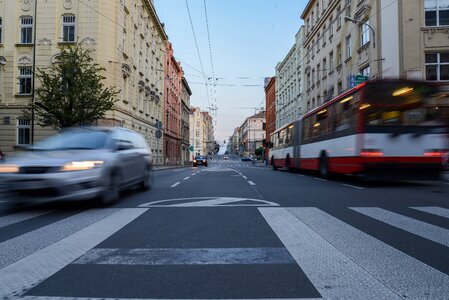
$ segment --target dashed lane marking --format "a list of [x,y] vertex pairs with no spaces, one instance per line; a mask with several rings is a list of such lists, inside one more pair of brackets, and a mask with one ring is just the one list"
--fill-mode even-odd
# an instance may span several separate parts
[[249,184],[253,186],[257,185],[253,182],[251,181],[250,181],[248,181]]
[[242,178],[246,180],[249,179],[245,176],[241,175]]
[[182,180],[187,180],[191,177],[186,177]]
[[344,186],[350,187],[356,189],[362,190],[365,188],[361,187],[347,184],[341,184]]
[[327,180],[322,178],[314,177],[315,180],[323,181],[327,182],[325,181],[329,181]]
[[181,182],[178,182],[174,183],[171,187],[173,188],[179,185],[180,183]]

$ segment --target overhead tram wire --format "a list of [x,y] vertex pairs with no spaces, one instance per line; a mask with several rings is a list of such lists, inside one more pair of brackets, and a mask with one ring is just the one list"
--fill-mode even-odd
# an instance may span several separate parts
[[203,74],[204,83],[206,86],[206,94],[208,105],[209,107],[210,105],[210,98],[208,89],[208,85],[207,80],[205,74],[203,65],[200,52],[199,49],[198,43],[195,32],[191,15],[190,10],[188,3],[188,0],[185,0],[185,2],[188,14],[191,27],[197,52],[200,64],[201,70],[202,76]]
[[203,0],[205,17],[207,33],[209,50],[210,61],[211,67],[212,77],[211,79],[213,88],[212,93],[212,97],[213,101],[212,106],[215,109],[212,109],[216,121],[217,115],[217,109],[216,88],[216,82],[214,68],[211,39],[210,34],[210,30],[208,18],[208,14],[206,0]]

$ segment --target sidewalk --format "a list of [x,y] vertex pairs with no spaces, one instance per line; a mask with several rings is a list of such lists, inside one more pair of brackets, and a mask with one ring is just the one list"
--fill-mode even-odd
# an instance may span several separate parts
[[171,169],[184,168],[189,167],[188,165],[186,166],[169,166],[155,165],[157,166],[153,166],[153,170],[156,171]]

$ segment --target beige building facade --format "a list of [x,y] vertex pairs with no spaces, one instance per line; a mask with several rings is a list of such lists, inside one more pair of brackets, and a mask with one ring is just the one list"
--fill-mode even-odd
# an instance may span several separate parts
[[181,120],[180,124],[181,142],[181,164],[184,165],[190,162],[190,131],[190,98],[192,94],[191,90],[187,81],[183,76],[182,81],[181,104]]
[[[98,125],[115,125],[127,127],[144,135],[152,149],[155,163],[162,163],[163,148],[162,139],[156,139],[157,126],[163,122],[164,76],[165,46],[167,38],[162,25],[157,15],[152,0],[123,0],[117,1],[99,0],[69,1],[71,0],[21,1],[0,0],[0,20],[1,24],[0,61],[0,144],[3,151],[8,152],[14,151],[17,146],[31,144],[31,122],[21,117],[21,111],[29,103],[32,93],[32,66],[45,67],[51,65],[53,57],[59,53],[59,46],[78,43],[93,51],[94,60],[106,69],[104,86],[115,86],[121,93],[114,109],[108,112],[103,120],[99,120]],[[34,142],[55,131],[50,128],[35,127]]]
[[301,16],[305,23],[304,52],[303,58],[305,69],[305,91],[306,111],[309,111],[349,89],[355,86],[355,76],[362,75],[369,79],[382,78],[379,71],[382,60],[380,43],[376,40],[380,37],[379,29],[381,14],[379,13],[381,1],[375,0],[360,0],[356,1],[346,0],[310,0]]

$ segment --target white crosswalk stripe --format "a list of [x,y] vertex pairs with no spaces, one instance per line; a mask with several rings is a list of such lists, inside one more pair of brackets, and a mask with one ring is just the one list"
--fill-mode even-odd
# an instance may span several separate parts
[[53,211],[45,210],[43,211],[31,211],[18,213],[4,216],[0,217],[0,228],[4,227],[24,221],[38,217],[47,214],[51,213]]
[[[434,299],[443,299],[449,295],[449,276],[398,250],[357,229],[330,215],[317,208],[289,208],[288,211],[297,218],[296,222],[300,222],[302,226],[306,226],[316,235],[323,238],[330,246],[327,255],[335,255],[342,253],[373,276],[379,281],[399,295],[405,296],[406,298],[417,299],[431,298]],[[262,207],[260,210],[269,210]]]
[[381,208],[373,207],[352,207],[351,209],[358,212],[375,219],[395,227],[401,229],[419,236],[441,244],[445,246],[449,247],[449,230],[430,224],[401,215]]
[[410,207],[413,209],[425,212],[431,214],[446,218],[448,218],[449,220],[449,209],[438,207]]
[[147,210],[142,208],[131,208],[117,210],[112,214],[89,226],[42,249],[18,261],[0,269],[0,296],[6,298],[20,296],[16,293],[24,292],[43,280],[52,275],[122,228]]
[[[449,275],[444,273],[425,263],[364,232],[350,224],[315,207],[279,207],[259,205],[258,209],[265,220],[279,238],[292,257],[324,299],[446,299],[449,294]],[[16,297],[87,253],[95,253],[95,246],[134,220],[154,205],[142,205],[141,208],[129,208],[93,209],[74,215],[0,243],[0,297]],[[387,226],[393,226],[440,244],[449,247],[448,230],[383,208],[373,207],[351,207],[347,209],[360,213],[363,218],[370,218],[381,222]],[[28,220],[50,213],[50,211],[36,211],[0,217],[0,226],[20,226],[20,222]],[[175,207],[210,206],[232,204],[232,199],[203,199],[199,202],[175,203]],[[410,209],[449,219],[449,209],[435,206],[414,207]],[[47,297],[27,296],[26,299],[51,299]],[[225,257],[220,257],[225,263],[234,261]],[[155,251],[142,249],[138,253]],[[153,264],[153,256],[146,264]],[[206,260],[201,263],[216,264]],[[110,259],[112,265],[116,261]],[[131,255],[136,251],[131,249]]]

